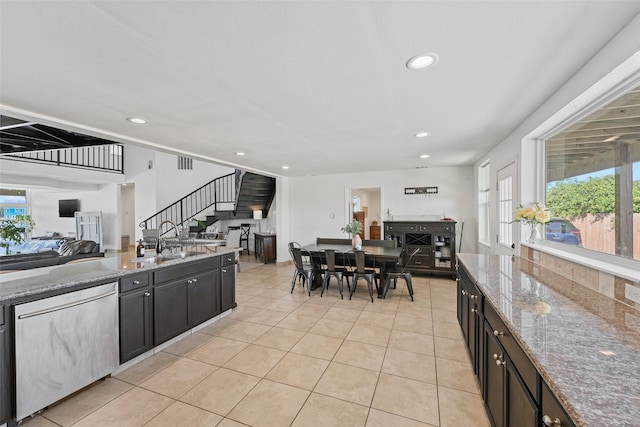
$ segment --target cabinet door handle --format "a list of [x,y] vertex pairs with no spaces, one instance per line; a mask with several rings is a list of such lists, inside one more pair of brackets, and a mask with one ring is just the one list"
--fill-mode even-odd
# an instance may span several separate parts
[[462,295],[466,295],[469,293],[465,290],[463,290],[461,291]]
[[476,313],[478,312],[478,310],[474,308],[473,309],[472,307],[471,312]]
[[197,282],[197,279],[188,279],[187,282],[189,284],[191,284]]
[[135,280],[131,283],[133,283],[133,285],[137,285],[141,283],[137,280]]
[[148,297],[152,294],[151,293],[147,291],[147,292],[144,293],[145,298],[146,297]]
[[501,355],[493,354],[493,359],[494,359],[497,366],[505,366],[506,364],[506,363],[503,359],[503,355]]
[[554,420],[552,420],[550,416],[546,415],[545,414],[542,418],[542,420],[544,425],[550,427],[561,427],[562,425],[561,421],[558,417]]
[[227,273],[227,270],[226,269],[222,269],[223,274],[224,273]]
[[477,295],[473,294],[471,294],[470,297],[472,299],[477,299],[478,297]]
[[493,332],[494,336],[498,337],[500,336],[504,336],[504,332],[499,332],[498,330],[494,330]]

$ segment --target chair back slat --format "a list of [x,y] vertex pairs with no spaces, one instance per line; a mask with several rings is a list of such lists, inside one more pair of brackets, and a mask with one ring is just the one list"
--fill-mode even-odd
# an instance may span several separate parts
[[303,268],[303,263],[301,251],[301,248],[300,248],[295,247],[290,250],[295,266],[298,270],[302,270]]
[[356,272],[359,273],[364,273],[365,271],[365,252],[361,250],[355,250],[354,252],[355,260]]
[[404,273],[411,261],[414,256],[419,252],[420,252],[420,248],[416,248],[416,249],[412,251],[407,260],[405,261],[401,272]]
[[324,250],[326,266],[327,271],[331,272],[335,272],[336,271],[335,262],[335,251],[331,249]]

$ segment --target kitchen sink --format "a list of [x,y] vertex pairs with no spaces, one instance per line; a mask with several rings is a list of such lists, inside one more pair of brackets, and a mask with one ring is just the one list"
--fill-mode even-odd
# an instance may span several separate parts
[[183,252],[172,253],[168,253],[160,255],[149,256],[137,258],[131,258],[129,262],[154,264],[166,260],[183,259],[188,258],[192,256],[199,255],[203,254],[203,252],[191,251],[181,251]]
[[200,255],[204,253],[202,252],[190,251],[186,251],[182,252],[172,253],[162,255],[160,256],[164,259],[182,259],[190,257],[196,255]]

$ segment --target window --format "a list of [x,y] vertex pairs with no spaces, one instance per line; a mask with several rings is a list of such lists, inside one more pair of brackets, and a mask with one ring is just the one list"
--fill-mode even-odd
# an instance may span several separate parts
[[490,221],[490,162],[487,161],[478,167],[478,219],[479,241],[488,245],[490,244],[490,230],[489,225]]
[[0,189],[0,219],[13,219],[18,215],[27,215],[27,199],[25,190]]
[[588,115],[579,119],[560,132],[547,138],[545,142],[545,181],[546,203],[553,216],[545,231],[546,240],[588,249],[640,261],[640,84],[635,87]]

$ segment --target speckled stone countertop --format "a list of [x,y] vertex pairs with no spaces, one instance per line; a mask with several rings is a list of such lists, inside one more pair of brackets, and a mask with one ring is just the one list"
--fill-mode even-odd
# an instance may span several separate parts
[[[129,254],[119,256],[107,257],[97,260],[39,268],[4,274],[0,274],[0,302],[20,298],[32,296],[45,292],[54,291],[64,291],[64,289],[96,281],[111,280],[117,280],[126,275],[143,271],[148,271],[188,262],[195,261],[222,255],[237,250],[232,248],[219,247],[218,252],[210,252],[192,256],[182,259],[164,259],[155,263],[146,262],[140,259],[134,258]],[[154,257],[153,252],[147,254],[147,258]]]
[[458,254],[458,258],[485,296],[485,303],[491,303],[537,369],[575,423],[580,426],[640,426],[640,311],[616,301],[519,257],[466,254]]

